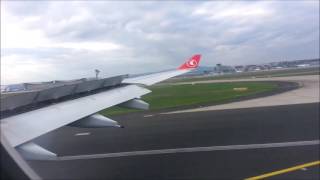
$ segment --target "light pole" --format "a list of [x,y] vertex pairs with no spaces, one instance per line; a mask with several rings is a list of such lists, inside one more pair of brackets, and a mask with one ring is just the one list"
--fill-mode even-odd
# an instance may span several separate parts
[[221,74],[221,66],[223,66],[219,63],[220,64],[216,64],[216,66],[218,74]]
[[100,72],[100,70],[96,69],[95,70],[96,79],[98,79],[98,76]]

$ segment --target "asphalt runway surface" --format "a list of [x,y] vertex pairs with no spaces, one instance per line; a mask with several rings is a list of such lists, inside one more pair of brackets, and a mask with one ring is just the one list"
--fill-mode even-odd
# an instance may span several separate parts
[[[242,179],[261,175],[319,160],[319,103],[306,104],[225,110],[172,114],[159,114],[149,115],[138,113],[112,117],[126,127],[122,128],[80,129],[81,128],[65,127],[61,128],[37,139],[37,143],[59,155],[60,159],[52,161],[27,161],[41,176],[47,179]],[[272,176],[271,179],[319,179],[319,165]],[[91,157],[86,156],[92,153]]]

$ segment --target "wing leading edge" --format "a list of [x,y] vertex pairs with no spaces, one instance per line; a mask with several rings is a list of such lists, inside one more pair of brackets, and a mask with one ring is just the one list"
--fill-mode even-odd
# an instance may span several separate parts
[[200,63],[201,55],[197,54],[196,54],[189,59],[177,69],[163,72],[155,73],[150,74],[136,77],[124,79],[122,82],[124,83],[133,84],[141,84],[149,86],[162,81],[188,72],[198,67],[199,63]]

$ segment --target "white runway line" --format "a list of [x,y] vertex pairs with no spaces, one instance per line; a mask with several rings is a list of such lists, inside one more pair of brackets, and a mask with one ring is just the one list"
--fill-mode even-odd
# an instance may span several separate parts
[[76,133],[75,136],[84,136],[92,134],[89,132],[84,132],[82,133]]
[[145,115],[142,117],[152,117],[154,115],[150,114],[152,115]]
[[65,156],[57,157],[56,161],[57,160],[63,161],[68,160],[82,160],[86,159],[107,158],[122,157],[135,156],[148,155],[171,154],[178,153],[201,152],[220,151],[231,150],[235,150],[258,149],[271,148],[290,147],[303,146],[318,145],[320,144],[320,140],[312,140],[311,141],[307,141],[285,142],[278,143],[256,144],[238,145],[216,146],[203,147],[181,148],[171,149],[149,150],[139,151],[123,152],[113,153],[97,154],[85,155]]

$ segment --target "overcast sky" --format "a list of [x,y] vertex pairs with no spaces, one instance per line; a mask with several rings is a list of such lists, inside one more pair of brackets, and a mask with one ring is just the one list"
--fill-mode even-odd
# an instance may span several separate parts
[[131,73],[140,73],[161,70],[176,67],[192,54],[199,53],[203,54],[202,65],[213,66],[218,63],[229,65],[249,64],[262,63],[283,60],[292,60],[319,57],[319,1],[254,1],[234,2],[230,1],[174,2],[169,1],[161,2],[131,1],[119,2],[105,1],[89,2],[84,1],[78,2],[50,1],[43,2],[1,1],[1,84],[6,84],[22,82],[47,81],[57,79],[70,79],[94,76],[94,69],[101,69],[101,75],[108,76]]

